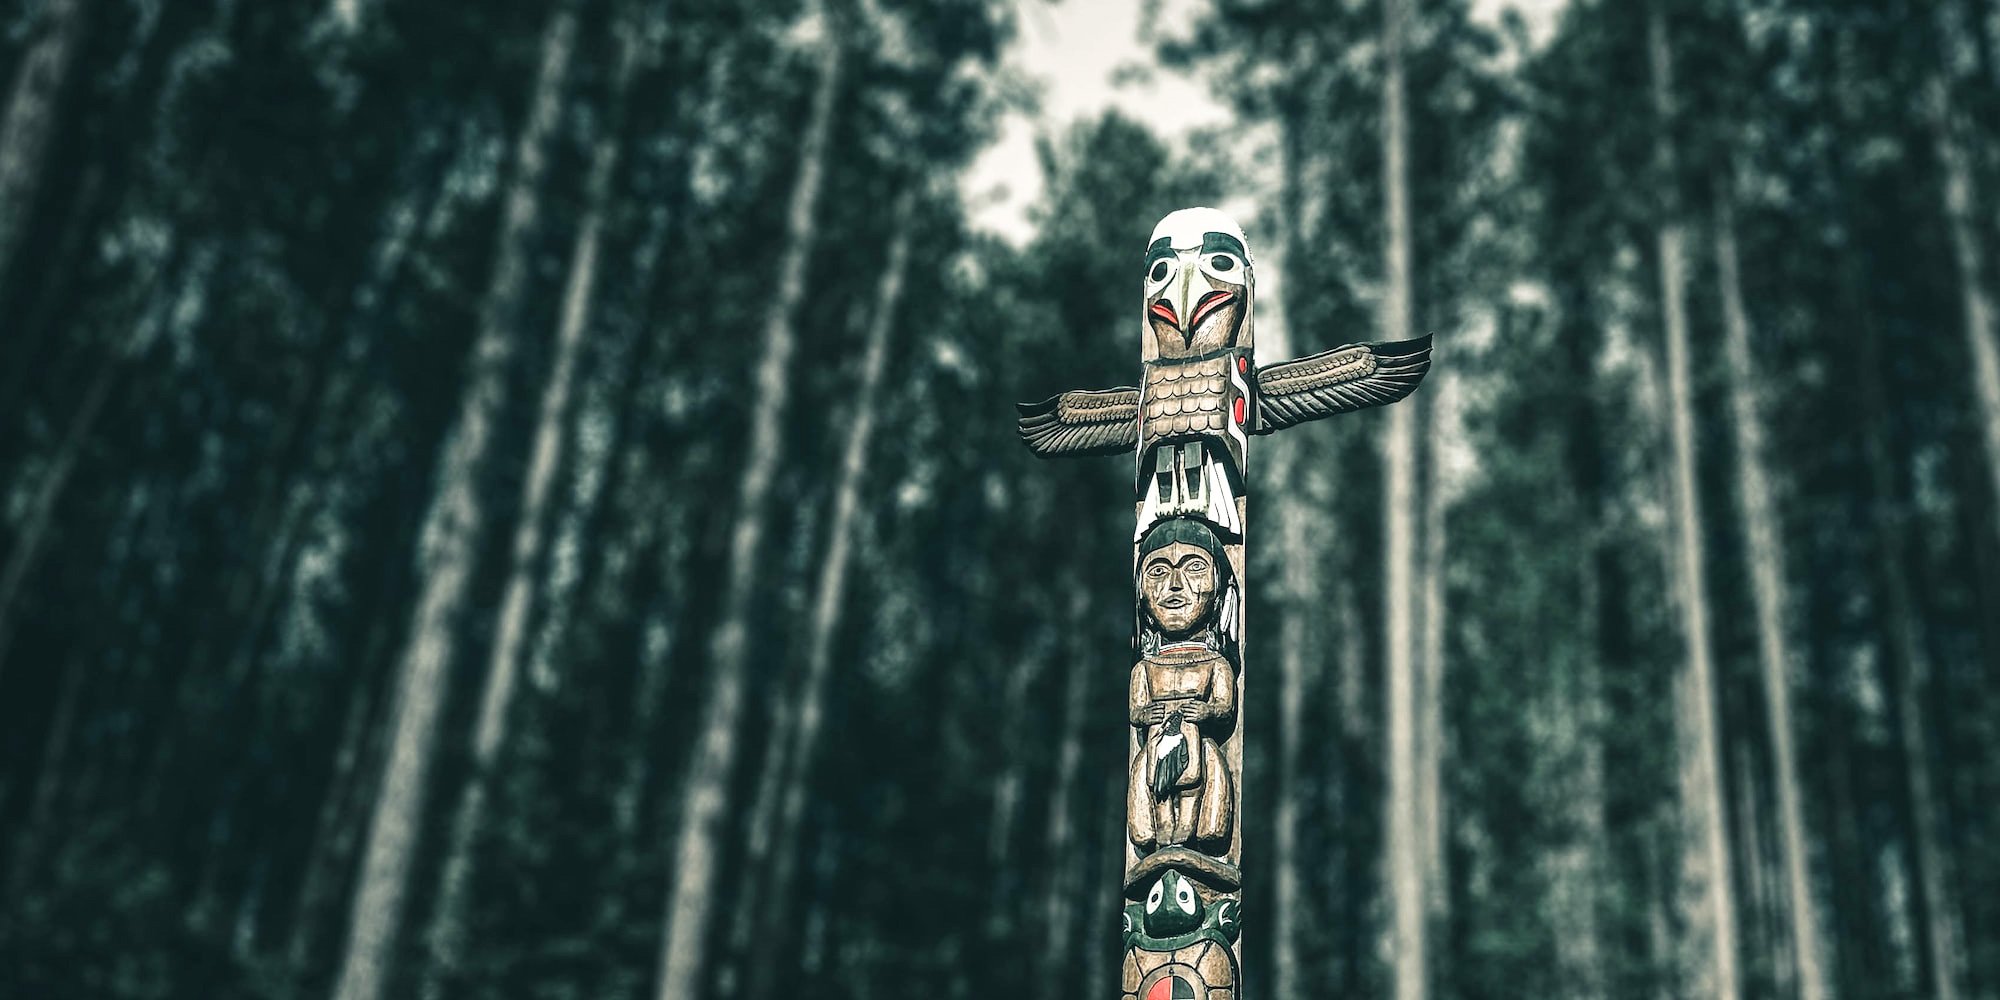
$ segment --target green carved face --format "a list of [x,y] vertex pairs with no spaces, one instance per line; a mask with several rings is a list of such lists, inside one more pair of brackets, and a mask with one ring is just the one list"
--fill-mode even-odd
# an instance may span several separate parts
[[1148,936],[1154,938],[1167,938],[1186,933],[1198,927],[1201,923],[1204,907],[1193,883],[1178,872],[1171,869],[1162,874],[1149,892],[1144,904],[1143,927]]

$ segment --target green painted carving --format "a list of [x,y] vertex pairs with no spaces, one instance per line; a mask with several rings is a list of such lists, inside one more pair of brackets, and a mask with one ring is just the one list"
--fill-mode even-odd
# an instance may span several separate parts
[[1174,952],[1204,940],[1214,941],[1225,948],[1231,948],[1240,935],[1240,902],[1234,897],[1216,897],[1212,903],[1204,901],[1194,882],[1178,871],[1170,869],[1156,881],[1145,900],[1127,905],[1124,911],[1124,943],[1127,948],[1152,952]]

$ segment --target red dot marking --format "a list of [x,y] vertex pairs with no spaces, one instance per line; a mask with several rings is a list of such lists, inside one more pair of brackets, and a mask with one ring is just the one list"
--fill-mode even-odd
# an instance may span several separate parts
[[1247,373],[1247,357],[1239,356],[1237,360],[1237,366],[1239,370],[1239,373]]
[[1245,402],[1243,398],[1239,397],[1234,402],[1234,421],[1240,425],[1244,423],[1245,419]]

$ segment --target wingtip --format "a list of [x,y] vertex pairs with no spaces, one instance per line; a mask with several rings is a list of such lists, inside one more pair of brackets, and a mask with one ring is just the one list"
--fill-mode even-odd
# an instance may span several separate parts
[[1386,342],[1371,345],[1372,350],[1380,357],[1389,358],[1397,358],[1429,354],[1433,345],[1434,334],[1427,333],[1417,337],[1400,341]]
[[1038,402],[1017,402],[1015,405],[1018,415],[1022,417],[1030,417],[1039,416],[1052,412],[1061,400],[1061,395],[1059,394]]

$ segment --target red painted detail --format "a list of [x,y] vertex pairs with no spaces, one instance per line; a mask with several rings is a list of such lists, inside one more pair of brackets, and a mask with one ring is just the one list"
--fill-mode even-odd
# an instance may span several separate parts
[[1247,373],[1248,364],[1247,357],[1240,355],[1237,359],[1237,366],[1240,373]]
[[1236,423],[1240,425],[1245,422],[1245,399],[1239,396],[1234,402],[1234,418]]
[[1170,974],[1160,979],[1147,991],[1146,1000],[1193,1000],[1195,993],[1193,986],[1180,976]]
[[1149,310],[1151,314],[1164,320],[1171,324],[1178,324],[1178,318],[1170,304],[1163,301],[1156,301],[1150,305]]

